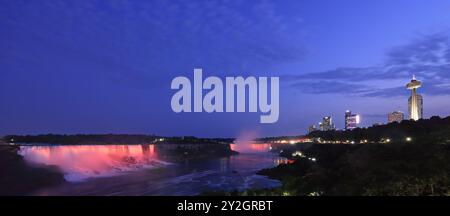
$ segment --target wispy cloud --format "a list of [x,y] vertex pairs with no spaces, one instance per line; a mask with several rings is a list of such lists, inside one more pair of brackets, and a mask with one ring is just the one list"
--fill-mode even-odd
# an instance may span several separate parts
[[421,90],[424,94],[437,95],[450,95],[450,53],[450,33],[446,31],[428,35],[423,35],[406,45],[393,48],[386,55],[386,60],[381,66],[363,67],[342,67],[331,70],[301,75],[291,75],[285,76],[285,79],[292,82],[292,87],[297,88],[307,93],[324,94],[335,93],[356,95],[366,97],[393,97],[408,94],[404,87],[405,82],[392,85],[392,80],[408,80],[414,73],[424,84]]
[[[0,25],[5,31],[0,34],[0,46],[3,54],[14,60],[20,59],[22,65],[32,61],[39,65],[43,62],[50,62],[53,56],[72,62],[65,65],[76,65],[84,68],[76,73],[89,75],[95,73],[133,87],[144,86],[148,83],[155,82],[152,86],[167,84],[161,80],[172,78],[172,74],[180,74],[187,68],[199,66],[225,71],[246,71],[258,65],[259,67],[297,60],[303,57],[302,46],[291,42],[299,37],[293,29],[300,29],[295,26],[286,27],[294,22],[294,18],[280,12],[272,1],[264,0],[250,1],[238,1],[220,0],[210,1],[194,0],[190,1],[178,0],[167,1],[163,0],[145,1],[119,0],[104,1],[100,0],[82,1],[75,0],[57,1],[53,0],[31,1],[17,0],[19,1],[0,1]],[[42,55],[31,55],[30,49]]]

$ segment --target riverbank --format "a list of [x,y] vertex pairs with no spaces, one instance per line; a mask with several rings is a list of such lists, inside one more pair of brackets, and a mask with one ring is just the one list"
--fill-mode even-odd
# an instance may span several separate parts
[[19,195],[28,195],[38,189],[43,187],[54,186],[64,182],[65,181],[63,175],[56,167],[48,166],[33,166],[27,163],[23,158],[23,157],[17,154],[19,147],[17,146],[7,145],[4,143],[0,143],[0,195],[14,196]]
[[389,144],[366,144],[356,145],[316,144],[301,151],[283,152],[285,156],[290,156],[295,161],[290,164],[283,164],[273,168],[260,170],[258,174],[274,179],[282,181],[282,187],[271,189],[224,192],[210,192],[202,195],[270,195],[281,196],[285,195],[300,196],[432,196],[450,196],[450,146],[445,144],[427,143],[391,143]]
[[429,119],[421,119],[417,121],[405,120],[399,123],[395,122],[389,124],[351,130],[316,131],[309,134],[309,138],[318,141],[313,144],[280,145],[272,148],[273,151],[279,152],[280,156],[289,158],[293,163],[279,165],[274,168],[261,170],[257,173],[283,182],[281,188],[265,190],[251,190],[240,192],[214,192],[205,195],[276,195],[321,196],[450,196],[450,117],[442,118],[436,116]]

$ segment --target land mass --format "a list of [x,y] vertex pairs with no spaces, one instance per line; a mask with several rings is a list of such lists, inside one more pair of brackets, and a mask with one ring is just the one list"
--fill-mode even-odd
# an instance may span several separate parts
[[405,121],[378,126],[344,131],[319,131],[308,134],[309,138],[317,141],[312,144],[283,145],[273,149],[283,156],[293,160],[293,163],[280,165],[274,168],[261,170],[257,173],[282,181],[282,187],[271,189],[236,191],[218,191],[208,192],[203,195],[287,195],[310,196],[399,196],[403,195],[422,196],[426,195],[439,196],[450,196],[450,117],[443,118],[433,117],[429,119],[423,119],[416,121]]
[[0,140],[0,168],[1,172],[0,177],[0,195],[6,196],[11,195],[28,195],[35,190],[45,187],[59,184],[65,182],[63,175],[56,167],[50,166],[34,166],[27,164],[23,157],[16,153],[20,148],[17,146],[8,145]]
[[111,134],[89,135],[62,135],[48,134],[46,135],[37,135],[33,136],[29,135],[9,135],[0,140],[0,195],[27,195],[40,188],[51,186],[64,182],[64,176],[56,166],[48,166],[32,164],[27,163],[22,156],[17,153],[21,145],[109,145],[118,144],[122,145],[147,144],[154,144],[161,160],[172,162],[179,162],[224,157],[238,154],[238,152],[232,150],[230,146],[232,139],[207,139],[192,137],[166,137],[142,135],[117,135]]
[[[294,144],[274,145],[272,150],[289,159],[292,163],[280,165],[274,168],[261,170],[257,173],[282,181],[282,186],[278,188],[240,191],[216,191],[203,193],[206,195],[294,195],[307,196],[364,195],[421,195],[450,195],[450,117],[443,118],[433,117],[416,121],[405,121],[366,128],[342,131],[319,131],[308,134],[308,138],[315,141],[307,144],[301,143]],[[1,170],[0,189],[1,195],[22,195],[44,186],[64,181],[62,175],[53,167],[32,167],[26,164],[21,156],[17,154],[18,147],[7,143],[42,144],[50,145],[57,144],[73,145],[92,144],[137,144],[152,143],[164,155],[182,160],[231,155],[235,153],[230,147],[228,139],[201,139],[193,137],[163,137],[139,135],[50,135],[35,136],[7,136],[0,147],[0,165]]]

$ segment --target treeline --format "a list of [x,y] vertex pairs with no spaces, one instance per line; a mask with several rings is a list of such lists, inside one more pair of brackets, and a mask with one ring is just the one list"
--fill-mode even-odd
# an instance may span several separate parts
[[214,143],[221,144],[229,144],[235,141],[234,140],[233,138],[199,138],[192,136],[185,136],[183,137],[167,137],[163,138],[163,141],[159,141],[159,143],[166,143],[171,144],[169,143],[184,144],[216,144]]
[[65,135],[51,134],[47,134],[43,135],[8,135],[3,138],[9,142],[20,143],[32,143],[55,144],[81,144],[90,143],[94,144],[98,143],[113,144],[111,143],[126,144],[130,144],[149,143],[153,142],[161,137],[156,136],[140,135],[114,134],[93,134],[91,135],[85,134]]
[[43,135],[10,135],[3,137],[7,142],[20,143],[37,143],[46,144],[65,145],[88,144],[126,144],[163,143],[186,144],[201,144],[224,143],[229,143],[233,142],[233,139],[223,139],[219,138],[215,139],[197,138],[192,136],[184,137],[166,137],[151,135],[141,135],[119,134],[84,134],[68,135],[48,134]]
[[393,142],[403,142],[407,137],[411,137],[417,141],[434,141],[448,143],[450,140],[450,117],[442,118],[434,116],[429,119],[421,119],[417,121],[405,120],[400,123],[395,122],[384,125],[374,126],[367,128],[358,128],[351,130],[339,131],[335,130],[331,131],[315,131],[308,134],[308,137],[313,138],[319,138],[330,141],[337,141],[352,140],[356,142],[362,140],[366,140],[374,142],[380,142],[378,141],[389,139]]
[[299,135],[301,136],[287,136],[271,137],[267,137],[259,138],[255,139],[255,141],[266,142],[276,141],[283,140],[291,140],[302,139],[306,137],[303,135]]

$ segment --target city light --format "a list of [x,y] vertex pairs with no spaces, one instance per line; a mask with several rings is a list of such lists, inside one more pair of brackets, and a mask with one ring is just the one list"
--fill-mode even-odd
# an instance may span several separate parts
[[297,151],[293,153],[292,154],[293,157],[298,157],[296,156],[300,157],[304,157],[302,152],[301,151]]
[[320,196],[320,193],[318,192],[312,192],[307,195],[309,196]]
[[314,162],[316,162],[316,158],[313,158],[309,157],[308,160],[310,160]]

